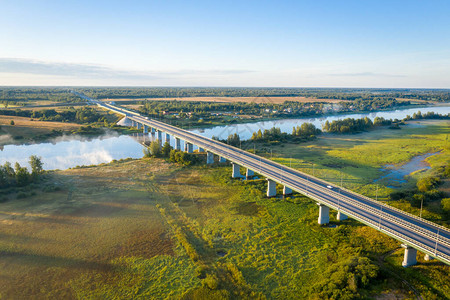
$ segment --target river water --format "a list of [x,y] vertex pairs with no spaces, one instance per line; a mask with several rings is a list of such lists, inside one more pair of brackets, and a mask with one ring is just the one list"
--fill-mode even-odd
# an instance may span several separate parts
[[429,164],[426,162],[426,158],[435,155],[439,155],[439,151],[434,153],[427,153],[422,155],[418,155],[414,157],[409,161],[399,166],[388,164],[390,165],[386,165],[381,169],[386,173],[378,179],[373,182],[387,182],[391,185],[386,186],[392,188],[397,188],[407,181],[406,176],[414,172],[421,170],[427,170],[431,168]]
[[[50,142],[44,143],[25,145],[6,145],[0,149],[0,164],[4,164],[7,160],[14,165],[17,161],[23,166],[27,166],[29,156],[34,155],[42,157],[45,169],[66,169],[80,165],[91,165],[110,162],[115,159],[130,158],[139,158],[143,156],[143,147],[139,142],[137,138],[129,136],[107,135],[90,139],[88,139],[78,136],[71,136],[54,139]],[[450,113],[450,106],[411,108],[399,110],[377,112],[358,114],[345,114],[326,116],[315,118],[286,119],[242,124],[237,124],[201,129],[193,129],[191,131],[207,137],[215,136],[224,139],[230,134],[238,133],[242,140],[249,139],[253,133],[259,129],[269,129],[273,127],[280,127],[283,132],[292,132],[292,128],[303,123],[308,122],[313,123],[316,127],[320,128],[327,120],[330,121],[347,118],[357,118],[368,117],[373,120],[376,116],[391,119],[402,119],[420,110],[423,113],[433,111],[442,114]]]
[[48,170],[55,169],[65,169],[77,166],[86,165],[94,165],[109,162],[115,159],[130,158],[141,158],[143,155],[143,147],[136,140],[129,136],[107,135],[92,139],[88,139],[78,136],[69,136],[56,139],[51,142],[26,145],[6,145],[0,153],[0,164],[4,164],[7,161],[11,162],[14,167],[15,162],[19,162],[23,166],[28,166],[29,156],[34,155],[40,156],[44,164],[44,169]]
[[353,118],[357,119],[367,117],[372,120],[376,117],[382,117],[386,119],[402,119],[409,115],[411,116],[419,111],[423,113],[434,112],[441,114],[446,114],[450,113],[450,106],[430,106],[432,107],[413,108],[401,109],[389,111],[383,111],[366,113],[352,114],[343,114],[324,116],[312,118],[284,119],[269,121],[239,124],[235,124],[202,129],[191,130],[191,131],[210,138],[215,136],[221,139],[226,139],[231,134],[238,133],[242,141],[250,138],[254,131],[269,129],[273,127],[279,127],[281,131],[291,133],[293,128],[304,123],[313,123],[317,128],[321,129],[323,124],[328,120],[329,122],[347,118]]

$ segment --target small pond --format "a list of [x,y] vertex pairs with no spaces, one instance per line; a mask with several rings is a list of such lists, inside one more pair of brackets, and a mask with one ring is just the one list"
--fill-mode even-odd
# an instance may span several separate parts
[[426,170],[431,168],[425,159],[431,156],[439,154],[439,152],[433,153],[428,153],[420,155],[414,157],[408,162],[400,166],[392,165],[386,165],[382,170],[386,173],[378,179],[373,182],[377,182],[382,180],[391,183],[392,185],[387,187],[394,188],[398,187],[402,184],[407,182],[405,176],[420,170]]

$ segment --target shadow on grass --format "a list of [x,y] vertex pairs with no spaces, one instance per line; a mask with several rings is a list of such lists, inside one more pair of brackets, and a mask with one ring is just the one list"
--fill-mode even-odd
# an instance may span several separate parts
[[27,236],[23,235],[10,234],[4,233],[0,233],[0,240],[12,241],[21,243],[27,243],[31,241],[42,243],[47,243],[52,240],[51,239],[36,237]]
[[87,261],[85,260],[73,258],[67,258],[61,257],[27,253],[15,251],[9,251],[0,251],[0,259],[7,259],[10,263],[14,263],[29,266],[61,267],[69,267],[82,270],[112,271],[116,270],[118,267],[108,263],[102,262]]

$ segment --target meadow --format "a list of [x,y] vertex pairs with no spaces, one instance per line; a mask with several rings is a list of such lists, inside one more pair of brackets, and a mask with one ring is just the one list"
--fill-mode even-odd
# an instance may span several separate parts
[[[392,205],[412,213],[419,215],[419,210],[406,203],[389,201],[388,197],[390,193],[399,189],[413,189],[420,178],[436,174],[436,169],[448,165],[450,161],[450,141],[448,137],[450,133],[450,121],[421,121],[419,122],[411,122],[400,130],[393,130],[385,129],[346,135],[325,134],[316,140],[300,144],[289,144],[265,147],[263,151],[267,157],[272,156],[275,161],[301,170],[338,185],[342,185],[347,188],[375,199],[388,202]],[[400,184],[383,179],[383,167],[387,165],[400,166],[414,157],[425,153],[437,153],[425,159],[431,168],[428,170],[422,169],[407,176],[407,182]],[[437,222],[441,221],[439,205],[431,205],[425,208],[424,217]],[[448,193],[448,180],[444,180],[441,189]]]

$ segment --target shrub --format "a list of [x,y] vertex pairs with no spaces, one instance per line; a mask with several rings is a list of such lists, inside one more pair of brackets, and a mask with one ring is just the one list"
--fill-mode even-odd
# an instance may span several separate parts
[[23,192],[19,192],[17,195],[17,199],[21,199],[25,198],[29,196],[27,193]]
[[445,198],[441,200],[441,204],[442,208],[443,209],[445,213],[450,214],[450,198]]
[[348,299],[355,298],[360,296],[357,291],[358,286],[367,286],[370,280],[371,279],[376,277],[378,273],[378,268],[366,257],[351,257],[331,265],[323,274],[322,279],[312,286],[312,292],[318,295],[322,299]]
[[428,177],[420,179],[417,183],[417,187],[420,192],[424,192],[428,191],[432,189],[440,183],[440,179],[437,177]]
[[202,280],[202,284],[206,286],[210,289],[213,290],[217,289],[218,285],[218,279],[215,275],[211,274],[207,274],[205,278]]

